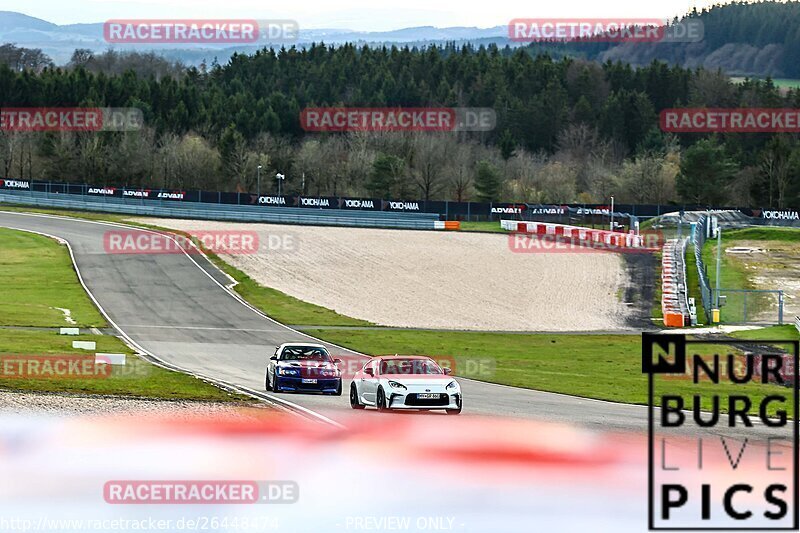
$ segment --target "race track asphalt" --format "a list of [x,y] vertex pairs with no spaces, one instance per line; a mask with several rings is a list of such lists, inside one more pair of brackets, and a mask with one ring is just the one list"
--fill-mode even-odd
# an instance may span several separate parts
[[[110,231],[119,231],[121,227],[70,218],[7,212],[0,211],[0,226],[38,232],[63,239],[70,244],[75,262],[87,289],[114,325],[135,345],[165,362],[196,374],[262,393],[276,403],[289,402],[335,421],[343,421],[352,414],[347,395],[348,381],[341,397],[300,394],[267,394],[264,389],[265,368],[268,358],[279,343],[312,340],[309,336],[272,321],[245,303],[226,287],[232,281],[201,255],[171,254],[127,254],[105,253],[103,236]],[[626,405],[460,379],[465,399],[464,415],[486,415],[496,417],[518,417],[569,423],[600,430],[647,431],[647,409],[642,406]],[[323,342],[336,357],[362,358],[355,353]],[[738,430],[719,430],[720,434],[737,436]],[[385,416],[367,409],[362,416]],[[124,229],[138,233],[147,230]],[[448,416],[436,413],[429,416]]]

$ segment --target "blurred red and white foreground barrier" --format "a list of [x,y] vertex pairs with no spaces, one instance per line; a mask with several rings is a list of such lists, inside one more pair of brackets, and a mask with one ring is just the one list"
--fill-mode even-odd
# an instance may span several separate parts
[[[274,415],[255,409],[222,418],[174,416],[107,419],[29,419],[0,416],[0,529],[72,531],[158,530],[283,531],[288,533],[374,530],[486,532],[642,532],[647,528],[647,443],[645,435],[616,435],[524,420],[361,412],[343,420],[346,428],[324,426],[286,415]],[[690,464],[696,441],[670,448],[670,464]],[[723,474],[710,467],[694,475],[712,478]]]

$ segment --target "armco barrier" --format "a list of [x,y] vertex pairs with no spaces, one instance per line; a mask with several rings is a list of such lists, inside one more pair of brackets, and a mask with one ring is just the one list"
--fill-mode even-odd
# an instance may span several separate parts
[[615,232],[607,230],[600,230],[583,227],[550,223],[509,220],[501,220],[501,227],[508,231],[555,237],[566,239],[574,239],[578,241],[600,243],[608,245],[609,251],[615,250],[622,251],[627,248],[634,249],[642,249],[645,245],[644,240],[639,234]]
[[439,223],[439,216],[435,214],[362,211],[320,210],[297,208],[191,203],[175,203],[156,201],[143,202],[136,200],[53,194],[26,191],[14,192],[3,190],[0,194],[0,203],[126,214],[131,215],[194,219],[331,226],[368,227],[429,230],[440,229],[459,229],[451,223]]
[[703,248],[710,233],[710,220],[709,215],[704,215],[699,218],[693,229],[692,237],[692,243],[694,247],[696,267],[698,274],[698,280],[701,293],[701,297],[706,317],[707,322],[712,323],[712,310],[714,307],[712,299],[712,292],[707,272],[707,268],[703,259]]
[[688,239],[671,239],[666,242],[662,249],[662,310],[664,325],[668,327],[683,327],[689,324],[690,319],[686,285],[685,252]]

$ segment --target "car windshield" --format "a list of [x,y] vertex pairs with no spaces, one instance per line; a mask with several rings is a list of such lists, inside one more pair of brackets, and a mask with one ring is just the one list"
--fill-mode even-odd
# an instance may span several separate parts
[[442,370],[434,361],[427,359],[392,359],[382,361],[380,367],[380,374],[391,374],[408,375],[425,374],[430,375],[443,374]]
[[324,348],[318,347],[292,346],[284,348],[280,358],[283,361],[311,361],[330,362],[331,358],[327,351]]

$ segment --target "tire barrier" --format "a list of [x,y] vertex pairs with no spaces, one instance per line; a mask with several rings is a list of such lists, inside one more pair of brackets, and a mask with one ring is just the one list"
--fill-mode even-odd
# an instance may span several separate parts
[[688,239],[670,239],[664,245],[662,251],[662,310],[664,325],[668,327],[683,327],[690,324],[690,317],[686,286],[685,252]]

